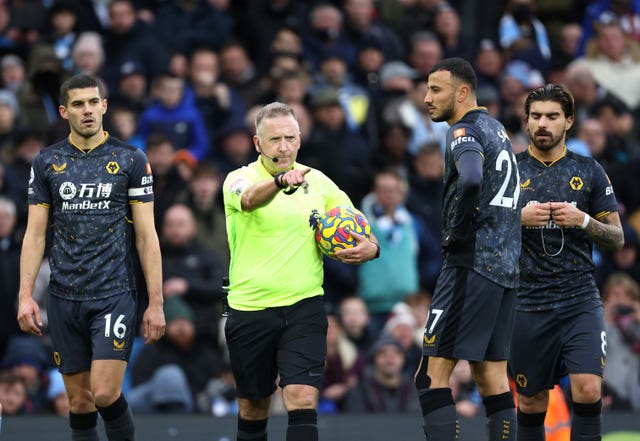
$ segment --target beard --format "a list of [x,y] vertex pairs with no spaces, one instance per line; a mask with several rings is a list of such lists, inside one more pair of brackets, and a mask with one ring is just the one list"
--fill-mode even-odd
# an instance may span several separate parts
[[447,103],[447,105],[441,110],[440,114],[435,114],[430,111],[431,120],[435,122],[444,122],[448,121],[453,117],[454,113],[454,104],[453,99]]
[[539,135],[535,132],[533,136],[530,135],[531,143],[539,150],[543,151],[547,151],[551,150],[557,146],[564,141],[564,136],[555,137],[553,133],[547,132],[542,133],[547,137],[542,139],[538,138]]

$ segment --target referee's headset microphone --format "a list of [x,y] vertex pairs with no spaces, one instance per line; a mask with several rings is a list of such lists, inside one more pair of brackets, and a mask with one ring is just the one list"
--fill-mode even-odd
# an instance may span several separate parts
[[277,157],[271,157],[265,154],[261,147],[259,140],[258,142],[258,147],[260,154],[269,159],[275,163],[279,162],[279,158]]

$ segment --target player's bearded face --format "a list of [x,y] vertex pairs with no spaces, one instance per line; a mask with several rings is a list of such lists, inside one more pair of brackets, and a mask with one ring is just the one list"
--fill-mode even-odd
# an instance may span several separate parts
[[532,102],[527,121],[527,131],[530,137],[532,145],[536,148],[542,151],[548,151],[560,145],[564,145],[566,132],[570,126],[559,104],[554,102]]

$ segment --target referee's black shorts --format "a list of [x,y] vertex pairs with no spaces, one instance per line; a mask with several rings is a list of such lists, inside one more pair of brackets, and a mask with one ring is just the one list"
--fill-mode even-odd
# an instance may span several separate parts
[[279,384],[282,388],[290,384],[302,384],[320,388],[326,355],[326,342],[327,318],[322,297],[318,296],[303,300],[291,306],[273,308],[257,311],[243,311],[231,309],[225,325],[225,332],[230,358],[230,363],[235,378],[238,397],[254,400],[266,398],[276,390],[276,377],[280,377]]

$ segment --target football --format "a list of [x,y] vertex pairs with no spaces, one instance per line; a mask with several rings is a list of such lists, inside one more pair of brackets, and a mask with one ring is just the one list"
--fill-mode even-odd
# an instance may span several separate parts
[[339,206],[329,210],[323,215],[318,217],[316,221],[315,240],[321,252],[331,258],[335,258],[335,252],[341,249],[350,248],[356,246],[356,241],[348,231],[354,231],[368,238],[370,237],[370,226],[368,221],[364,215],[358,210],[354,208],[343,206]]

